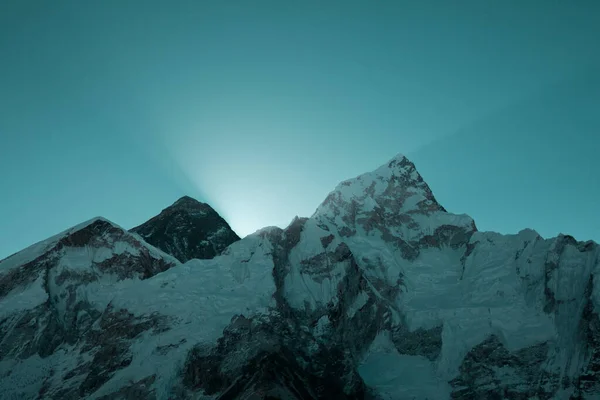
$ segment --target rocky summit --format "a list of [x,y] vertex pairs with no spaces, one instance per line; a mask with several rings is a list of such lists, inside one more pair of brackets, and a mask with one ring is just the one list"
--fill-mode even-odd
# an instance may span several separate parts
[[600,399],[600,279],[600,251],[597,243],[577,241],[567,234],[546,240],[530,229],[511,235],[478,231],[471,217],[446,212],[410,161],[400,154],[378,169],[339,184],[310,218],[295,218],[286,229],[267,227],[238,241],[207,206],[185,197],[131,233],[104,219],[94,219],[0,261],[0,399],[6,399],[315,399],[397,400],[408,399]]
[[190,197],[186,196],[178,200],[171,206],[163,210],[160,214],[141,225],[130,230],[139,235],[147,242],[184,262],[194,259],[209,259],[218,255],[230,244],[240,239],[225,220],[211,207]]

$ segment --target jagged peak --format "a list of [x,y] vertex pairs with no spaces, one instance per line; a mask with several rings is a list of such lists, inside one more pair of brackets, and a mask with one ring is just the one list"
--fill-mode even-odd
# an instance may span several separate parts
[[429,188],[420,175],[412,161],[402,154],[398,154],[387,162],[371,172],[364,173],[354,178],[346,180],[340,183],[336,188],[336,191],[343,187],[357,186],[362,187],[366,184],[370,185],[377,181],[384,183],[388,183],[391,181],[399,181],[405,189],[415,188],[422,188],[429,192]]
[[414,164],[402,154],[399,154],[377,169],[341,183],[327,197],[312,215],[321,225],[337,231],[344,237],[351,237],[362,231],[367,233],[377,232],[388,241],[400,243],[405,259],[414,259],[419,252],[415,250],[419,245],[420,241],[429,236],[433,237],[449,227],[454,231],[467,235],[477,230],[474,221],[468,215],[457,215],[449,213],[438,203],[429,187],[418,172]]
[[403,183],[407,188],[411,186],[422,186],[425,184],[414,163],[402,154],[399,154],[394,157],[373,171],[361,175],[354,179],[358,179],[375,178],[389,180],[393,179],[404,178],[404,182]]
[[399,153],[379,167],[375,172],[381,173],[385,171],[390,171],[393,173],[399,173],[398,169],[400,168],[416,170],[414,165],[403,153]]
[[341,203],[350,203],[354,201],[363,202],[372,202],[384,197],[389,201],[395,198],[399,201],[403,201],[407,197],[419,194],[422,199],[434,204],[441,210],[445,210],[436,201],[429,187],[424,181],[413,163],[403,154],[398,154],[376,169],[340,183],[336,187],[319,207],[315,213],[323,212],[332,202]]

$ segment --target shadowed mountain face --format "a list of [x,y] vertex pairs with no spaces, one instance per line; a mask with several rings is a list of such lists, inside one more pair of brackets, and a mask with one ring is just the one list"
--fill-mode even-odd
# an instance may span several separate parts
[[145,241],[184,262],[193,259],[210,259],[218,255],[230,244],[240,239],[238,235],[231,229],[229,225],[213,208],[190,197],[186,196],[178,200],[172,205],[164,210],[158,215],[141,225],[130,230],[141,236]]
[[[183,263],[108,221],[96,218],[0,261],[0,399],[142,399],[173,400],[196,399],[234,400],[265,399],[305,400],[330,399],[366,400],[595,399],[600,398],[600,301],[600,246],[593,242],[579,242],[566,234],[548,240],[529,229],[510,236],[479,231],[471,217],[447,212],[409,160],[399,155],[374,171],[339,184],[309,218],[295,218],[286,229],[266,228],[235,242],[211,259],[194,259]],[[192,237],[189,221],[201,221],[213,209],[186,197],[149,222],[147,237],[158,237],[173,250]]]

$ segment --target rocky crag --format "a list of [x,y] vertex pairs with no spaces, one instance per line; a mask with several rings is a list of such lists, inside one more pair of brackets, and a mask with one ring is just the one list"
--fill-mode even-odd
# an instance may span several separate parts
[[225,220],[209,205],[186,196],[180,199],[170,206],[163,210],[160,214],[141,225],[131,229],[131,232],[138,234],[148,243],[175,257],[183,263],[192,259],[209,259],[218,255],[230,244],[240,239]]

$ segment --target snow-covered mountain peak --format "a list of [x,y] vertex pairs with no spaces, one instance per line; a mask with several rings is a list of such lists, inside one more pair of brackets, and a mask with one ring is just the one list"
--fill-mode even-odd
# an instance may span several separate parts
[[417,246],[417,242],[431,236],[439,236],[444,231],[460,232],[464,236],[476,231],[475,223],[469,216],[450,214],[438,203],[429,187],[418,172],[414,164],[404,156],[400,154],[375,170],[345,181],[338,185],[318,208],[313,217],[329,228],[337,230],[342,237],[378,235],[386,242],[392,241],[407,249],[407,258],[411,258],[409,248]]
[[160,250],[145,242],[137,235],[128,232],[118,225],[103,217],[96,217],[74,226],[45,240],[39,242],[0,261],[0,274],[16,268],[24,269],[31,264],[39,263],[43,259],[62,256],[73,249],[83,249],[86,253],[104,251],[101,257],[107,257],[111,254],[138,253],[142,250],[153,257],[162,258],[174,265],[179,263],[175,258],[164,253]]
[[130,279],[146,279],[179,264],[177,260],[148,244],[135,235],[104,218],[97,217],[69,229],[44,241],[38,243],[0,262],[0,300],[9,305],[0,309],[0,321],[5,316],[19,310],[34,307],[53,307],[61,318],[65,317],[65,313],[74,312],[86,296],[85,287],[91,284],[109,285],[119,281]]
[[0,261],[0,272],[29,262],[37,258],[50,251],[62,241],[69,240],[68,238],[73,235],[77,236],[79,232],[88,230],[90,226],[103,225],[110,226],[119,229],[120,227],[107,219],[102,217],[96,217],[76,225],[44,240],[34,244]]
[[335,189],[318,208],[317,213],[326,213],[331,210],[331,205],[356,202],[362,205],[365,209],[381,207],[390,207],[399,212],[406,212],[420,210],[426,212],[445,210],[436,201],[430,189],[416,169],[414,164],[402,155],[398,155],[385,164],[373,171],[342,182]]

